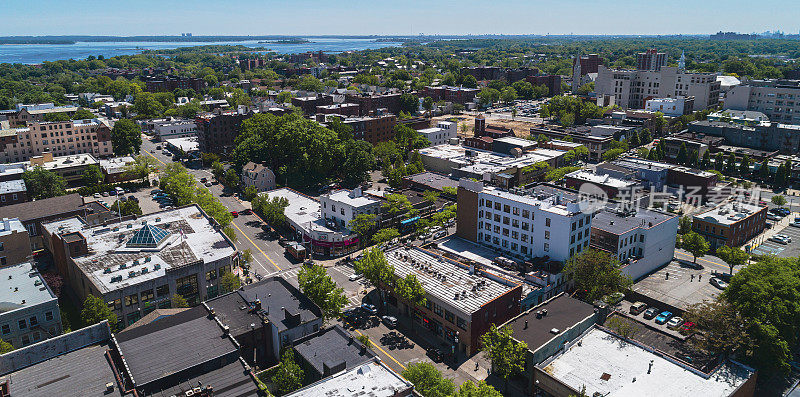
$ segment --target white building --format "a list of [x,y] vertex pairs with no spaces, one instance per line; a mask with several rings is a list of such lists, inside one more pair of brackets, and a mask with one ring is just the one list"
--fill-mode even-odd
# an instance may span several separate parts
[[667,264],[673,259],[679,220],[679,216],[658,211],[645,209],[638,209],[632,213],[614,212],[605,209],[597,213],[592,220],[590,245],[593,248],[605,251],[618,259],[623,265],[622,271],[634,280],[638,279]]
[[183,138],[193,136],[197,134],[196,124],[194,120],[172,119],[161,121],[153,122],[153,134],[161,141],[174,138]]
[[724,109],[743,110],[748,110],[761,112],[767,115],[771,121],[778,123],[795,124],[800,124],[800,80],[754,80],[745,85],[735,86],[728,91],[724,105]]
[[457,130],[456,123],[445,121],[439,121],[436,127],[419,130],[417,132],[429,140],[432,146],[446,144],[450,143],[450,138],[457,138]]
[[684,114],[691,112],[691,108],[686,109],[687,102],[685,97],[679,96],[681,97],[669,98],[656,98],[648,99],[645,104],[645,110],[652,112],[660,112],[667,116],[678,117]]
[[348,227],[349,223],[360,214],[374,214],[376,217],[380,215],[381,202],[373,197],[364,195],[359,187],[350,191],[343,189],[335,190],[320,196],[320,202],[323,219],[330,220],[342,227]]
[[241,180],[244,187],[254,186],[258,192],[263,192],[276,189],[275,175],[271,169],[261,164],[250,162],[243,167]]
[[348,370],[339,372],[307,386],[287,395],[287,397],[320,396],[357,397],[363,396],[380,397],[409,397],[413,395],[414,386],[394,371],[381,362],[378,357],[371,361]]
[[11,344],[17,349],[61,334],[62,330],[58,299],[44,281],[43,277],[34,269],[32,263],[26,263],[0,268],[0,277],[3,281],[3,286],[0,290],[0,339]]
[[590,213],[585,213],[581,210],[582,205],[574,194],[555,188],[530,194],[521,195],[492,187],[486,187],[480,182],[462,179],[458,188],[457,225],[457,234],[462,237],[505,253],[510,256],[522,259],[548,256],[551,260],[565,261],[589,246],[592,217]]
[[647,100],[653,98],[670,98],[695,96],[694,110],[703,110],[717,105],[719,101],[720,85],[716,73],[693,73],[674,67],[663,67],[659,70],[616,70],[600,65],[598,69],[598,76],[595,82],[595,91],[599,97],[608,96],[614,97],[614,103],[626,109],[639,109],[644,108]]

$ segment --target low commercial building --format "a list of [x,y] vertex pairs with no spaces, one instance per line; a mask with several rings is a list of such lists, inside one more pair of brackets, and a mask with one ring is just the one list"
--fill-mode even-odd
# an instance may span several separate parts
[[323,396],[357,397],[367,395],[373,397],[412,397],[414,388],[413,384],[403,378],[396,372],[388,367],[378,358],[374,358],[373,360],[348,370],[340,372],[332,376],[313,383],[285,396],[288,397]]
[[616,178],[608,174],[600,174],[585,170],[579,170],[565,175],[565,186],[571,189],[577,190],[581,190],[585,184],[593,185],[604,191],[609,198],[613,198],[622,195],[629,194],[639,185],[637,181],[633,179],[622,179]]
[[22,222],[17,218],[3,218],[0,222],[0,267],[19,264],[27,260],[32,254],[30,240],[28,232]]
[[520,312],[520,304],[522,285],[487,271],[476,271],[474,268],[416,247],[402,247],[385,252],[388,263],[394,267],[395,277],[404,278],[413,274],[423,287],[426,293],[424,306],[410,306],[393,295],[387,296],[387,302],[400,313],[424,327],[438,338],[448,344],[449,355],[459,353],[470,356],[478,352],[480,336],[486,332],[492,324],[502,324]]
[[689,199],[701,199],[707,196],[710,189],[716,185],[718,178],[717,174],[710,172],[692,168],[679,166],[669,169],[667,176],[667,185],[683,188],[684,196]]
[[350,223],[359,215],[364,214],[380,215],[381,201],[371,196],[363,194],[361,188],[356,188],[352,190],[341,189],[333,190],[320,196],[321,211],[323,220],[329,221],[342,228],[348,228]]
[[660,112],[667,116],[674,117],[678,117],[682,115],[692,113],[694,104],[694,97],[686,97],[680,96],[673,98],[656,98],[648,99],[645,103],[644,110],[652,112]]
[[381,142],[393,140],[394,136],[394,127],[397,122],[395,114],[380,113],[373,116],[352,117],[346,118],[342,121],[345,125],[350,126],[353,130],[353,138],[363,140],[375,145]]
[[428,190],[440,192],[444,192],[445,188],[452,188],[454,191],[458,186],[458,180],[453,179],[448,176],[433,172],[426,172],[428,171],[403,177],[403,187],[406,189],[410,189],[418,191],[424,191]]
[[687,159],[693,152],[697,152],[698,159],[702,158],[709,149],[709,146],[699,141],[675,137],[667,137],[662,138],[665,148],[665,157],[675,162],[683,147],[684,149],[685,147]]
[[611,149],[611,143],[614,142],[614,137],[605,135],[601,136],[591,134],[591,127],[581,126],[573,128],[554,128],[542,126],[529,128],[531,136],[543,135],[548,138],[554,140],[570,140],[575,143],[585,146],[589,152],[588,160],[591,162],[597,162],[601,161],[605,152]]
[[688,393],[712,397],[746,397],[753,396],[756,380],[755,370],[735,361],[725,360],[709,372],[703,372],[678,359],[641,343],[624,338],[598,326],[594,326],[572,341],[567,343],[551,357],[534,367],[534,393],[545,393],[550,396],[563,397],[579,394],[585,389],[585,395],[622,396],[641,396],[648,395],[671,396],[684,396]]
[[368,347],[357,340],[339,325],[335,325],[294,342],[293,348],[301,364],[304,368],[307,378],[316,381],[339,372],[352,369],[374,360],[377,356]]
[[[616,166],[633,172],[643,188],[654,190],[661,191],[667,183],[669,171],[675,167],[674,165],[632,157],[624,157],[609,163]],[[598,172],[605,173],[603,163],[597,166]]]
[[86,215],[89,207],[85,205],[82,197],[79,194],[75,193],[56,197],[0,207],[0,218],[18,218],[28,232],[30,241],[30,247],[32,251],[37,251],[45,247],[42,237],[42,229],[41,225],[55,220]]
[[129,166],[135,162],[134,158],[130,156],[123,156],[121,157],[117,157],[99,160],[99,166],[105,178],[105,183],[115,183],[133,179],[137,179],[136,176],[129,173]]
[[767,207],[745,203],[726,203],[710,210],[693,216],[692,230],[704,237],[710,244],[713,251],[724,245],[732,247],[740,247],[763,231],[766,226]]
[[501,328],[507,328],[512,330],[515,341],[527,343],[528,348],[525,361],[525,369],[522,374],[525,379],[525,395],[532,395],[536,387],[534,380],[535,366],[554,354],[566,344],[578,337],[595,324],[602,321],[605,315],[604,311],[597,310],[591,305],[574,298],[565,293],[561,293],[504,323]]
[[182,138],[196,136],[197,126],[194,120],[184,119],[169,119],[167,120],[153,122],[152,129],[153,135],[158,138],[159,141],[163,141],[174,138]]
[[553,187],[550,195],[543,192],[514,193],[493,187],[486,187],[480,182],[461,179],[458,191],[457,222],[457,235],[467,240],[489,247],[510,257],[526,260],[536,257],[546,257],[555,261],[565,261],[588,247],[592,217],[590,213],[583,213],[580,200],[571,193],[564,194],[557,188]]
[[252,162],[248,162],[242,169],[242,187],[245,188],[251,186],[255,187],[258,192],[263,192],[276,189],[275,175],[271,169],[262,164]]
[[622,272],[636,280],[667,264],[673,259],[679,220],[677,215],[649,209],[637,208],[629,212],[604,209],[595,214],[592,220],[590,246],[608,253],[622,263]]
[[189,156],[199,156],[200,152],[200,144],[198,138],[194,136],[190,136],[183,138],[175,138],[167,139],[165,143],[168,149],[178,154],[183,153]]
[[32,263],[26,262],[0,268],[0,277],[3,281],[3,288],[0,288],[0,300],[3,306],[0,312],[0,339],[19,348],[60,335],[62,331],[60,312],[58,304],[58,299],[45,282],[43,277],[35,270]]
[[800,150],[800,125],[774,122],[763,122],[744,125],[732,122],[702,120],[690,123],[688,130],[694,133],[723,137],[727,145],[770,151],[778,151],[784,154],[794,154]]
[[83,176],[90,166],[100,166],[99,162],[95,157],[88,153],[73,155],[55,157],[52,153],[46,151],[43,155],[31,157],[29,163],[28,168],[41,167],[46,170],[53,172],[62,177],[68,183],[75,184],[83,182]]
[[[276,197],[286,198],[289,204],[284,211],[289,228],[293,231],[295,239],[310,249],[313,255],[336,257],[350,253],[358,249],[360,240],[359,235],[351,230],[346,226],[341,226],[341,222],[325,219],[322,215],[322,202],[288,188],[281,188],[260,194],[271,200]],[[335,204],[328,204],[327,210],[330,217],[332,214]]]
[[450,143],[451,139],[457,138],[456,123],[445,121],[441,121],[437,123],[437,127],[428,128],[419,130],[417,132],[426,138],[430,143],[433,146]]
[[5,181],[0,182],[0,206],[11,205],[26,202],[28,201],[27,188],[25,182],[21,179]]
[[220,294],[220,277],[238,264],[238,255],[233,244],[216,226],[212,218],[208,217],[196,204],[155,213],[134,219],[112,220],[104,224],[93,226],[78,216],[43,225],[45,239],[57,267],[82,302],[89,294],[101,298],[117,316],[119,329],[132,324],[156,308],[170,307],[173,294],[181,295],[191,306]]

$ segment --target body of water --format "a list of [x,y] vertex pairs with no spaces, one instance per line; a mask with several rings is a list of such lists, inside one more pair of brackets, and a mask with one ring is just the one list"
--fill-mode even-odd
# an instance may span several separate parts
[[308,38],[309,43],[290,44],[258,43],[258,40],[246,41],[226,42],[78,42],[74,44],[42,44],[0,45],[0,63],[18,63],[33,64],[49,61],[72,59],[84,59],[90,56],[102,55],[106,57],[137,54],[144,50],[157,50],[206,45],[242,45],[250,47],[263,47],[276,52],[288,54],[312,51],[320,51],[334,53],[401,46],[396,42],[376,42],[371,39],[323,38]]

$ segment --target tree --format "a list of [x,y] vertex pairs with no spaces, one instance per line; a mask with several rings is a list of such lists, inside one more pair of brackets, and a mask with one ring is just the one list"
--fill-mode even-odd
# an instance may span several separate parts
[[705,240],[702,236],[695,232],[691,232],[682,236],[682,247],[693,255],[693,263],[696,263],[697,258],[705,255],[709,251],[710,247],[709,243]]
[[239,277],[234,273],[229,271],[224,273],[220,279],[220,287],[223,293],[231,292],[237,289],[241,286],[241,281]]
[[691,338],[693,344],[700,349],[723,355],[725,358],[737,352],[747,348],[752,343],[744,326],[745,322],[738,310],[725,299],[718,297],[716,299],[692,305],[684,314],[685,321],[695,322],[698,329],[703,331],[704,337]]
[[710,151],[706,150],[704,153],[700,164],[700,168],[704,169],[708,169],[712,166],[711,165]]
[[370,349],[372,349],[372,345],[369,336],[364,334],[359,334],[356,339],[366,347]]
[[363,213],[357,215],[354,219],[349,222],[348,227],[359,235],[363,243],[364,242],[369,239],[370,234],[371,235],[377,224],[376,215],[374,214]]
[[110,206],[112,210],[118,210],[122,216],[126,216],[133,215],[139,216],[143,214],[138,202],[134,200],[130,200],[120,201],[119,200]]
[[303,267],[298,274],[298,280],[301,291],[313,301],[321,309],[325,319],[332,319],[336,318],[341,314],[341,310],[349,301],[342,288],[338,287],[324,267],[316,265],[308,267]]
[[787,202],[786,198],[782,195],[775,195],[771,198],[771,202],[776,205],[780,207],[783,207]]
[[761,181],[766,182],[767,182],[770,176],[770,173],[768,163],[768,159],[766,159],[762,161],[758,170],[758,177]]
[[156,97],[153,93],[147,92],[142,92],[135,96],[133,108],[138,115],[145,118],[150,118],[158,116],[163,112],[164,106]]
[[589,82],[580,86],[577,91],[579,95],[587,95],[592,92],[593,92],[595,87],[595,83],[593,82]]
[[739,167],[739,173],[742,175],[749,175],[750,173],[750,167],[751,163],[749,157],[750,156],[744,155],[741,159]]
[[735,174],[737,170],[736,157],[732,152],[728,157],[727,160],[725,168],[725,172],[728,174]]
[[692,228],[692,224],[693,222],[691,217],[689,216],[682,216],[679,220],[679,228],[678,233],[683,235],[690,232]]
[[432,364],[425,362],[419,362],[410,365],[402,372],[402,376],[414,385],[416,391],[425,397],[448,397],[452,396],[455,390],[455,386],[452,380],[443,377],[441,373]]
[[111,139],[113,150],[115,155],[126,155],[139,153],[142,144],[141,131],[135,122],[129,119],[119,119],[114,125],[111,132]]
[[431,204],[435,203],[439,197],[440,193],[435,191],[429,190],[425,190],[427,191],[423,192],[423,197],[425,201]]
[[63,112],[58,112],[54,113],[46,113],[43,117],[43,121],[48,122],[65,122],[70,120],[70,118],[68,114]]
[[103,320],[107,320],[112,329],[117,323],[117,316],[101,298],[92,295],[88,295],[83,304],[83,307],[81,313],[81,319],[86,326],[94,325],[103,321]]
[[500,93],[500,100],[504,103],[508,104],[512,103],[516,100],[518,96],[517,93],[513,87],[508,86],[508,87],[503,88],[501,92]]
[[480,90],[477,96],[480,100],[481,104],[485,106],[489,106],[496,102],[500,100],[502,94],[497,89],[485,87]]
[[363,274],[365,279],[378,288],[382,288],[389,285],[394,275],[394,268],[389,264],[381,250],[376,247],[363,252],[361,260],[357,261],[354,265],[355,272],[359,274]]
[[470,75],[467,75],[463,77],[462,81],[462,85],[466,88],[477,88],[477,80],[474,76]]
[[187,301],[182,295],[178,294],[174,294],[171,299],[171,307],[174,308],[188,308],[189,306],[188,302]]
[[481,346],[481,350],[485,352],[492,364],[492,368],[493,372],[503,379],[505,384],[504,389],[507,389],[508,380],[513,376],[520,373],[525,369],[525,365],[527,350],[527,343],[515,341],[512,336],[513,330],[509,327],[498,329],[496,325],[492,324],[491,328],[484,334],[480,338]]
[[396,228],[385,228],[377,231],[372,238],[373,243],[378,244],[382,244],[390,241],[400,236],[400,234]]
[[0,340],[0,355],[8,353],[14,350],[14,349],[13,345],[1,339]]
[[717,249],[716,255],[728,264],[730,271],[730,273],[732,276],[734,267],[738,266],[740,267],[745,265],[749,259],[750,255],[739,247],[732,247],[725,245]]
[[47,170],[38,165],[32,169],[29,169],[23,172],[22,177],[25,183],[29,196],[35,199],[42,199],[54,197],[66,194],[66,188],[67,184],[63,177],[51,171]]
[[83,181],[85,185],[90,186],[96,186],[101,183],[104,179],[103,173],[97,165],[89,165],[83,174]]
[[223,232],[230,240],[234,242],[234,243],[238,241],[238,236],[235,231],[234,228],[229,225],[224,227],[223,228]]
[[604,325],[612,330],[624,338],[628,339],[632,338],[638,331],[638,328],[632,321],[620,316],[614,316],[609,318]]
[[688,153],[685,142],[684,144],[683,142],[680,147],[676,158],[676,162],[679,164],[685,165],[687,163],[688,157]]
[[303,386],[304,372],[303,370],[294,359],[294,350],[290,347],[283,352],[281,362],[271,380],[275,387],[278,395],[284,395],[292,392]]
[[74,120],[94,119],[96,117],[92,112],[85,108],[81,107],[72,115],[71,119]]
[[569,259],[564,269],[565,274],[574,282],[574,287],[587,302],[592,302],[606,295],[616,292],[621,292],[627,289],[633,284],[630,277],[621,272],[620,265],[617,259],[606,252],[593,249],[586,249]]
[[715,159],[715,169],[718,171],[722,171],[724,168],[724,154],[720,152],[716,154]]
[[409,200],[405,195],[401,194],[390,194],[385,196],[387,202],[382,204],[382,209],[388,213],[392,217],[394,217],[412,210],[413,207]]
[[432,109],[433,109],[434,103],[433,99],[430,97],[425,97],[422,102],[422,106],[429,114]]
[[261,214],[266,222],[273,227],[277,227],[282,226],[286,219],[284,211],[286,207],[288,207],[289,203],[287,199],[282,197],[274,197],[270,199],[266,196],[258,195],[252,202],[253,209]]
[[243,190],[243,196],[246,201],[251,201],[256,197],[258,196],[258,190],[255,186],[251,185],[246,187]]
[[225,184],[229,187],[233,189],[237,189],[240,184],[240,179],[237,173],[233,168],[229,168],[225,171],[224,178]]
[[419,108],[419,98],[411,93],[403,93],[400,97],[400,110],[411,114],[416,114]]
[[134,178],[144,180],[148,178],[150,174],[158,170],[156,159],[150,156],[144,155],[139,155],[134,158],[134,162],[125,166],[127,174]]
[[466,380],[459,388],[454,395],[454,397],[503,397],[503,395],[492,386],[488,384],[484,381],[480,381],[476,384],[469,380]]

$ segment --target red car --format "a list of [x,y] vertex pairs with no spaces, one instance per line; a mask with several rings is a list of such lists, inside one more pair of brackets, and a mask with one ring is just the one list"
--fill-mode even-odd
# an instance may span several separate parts
[[237,211],[231,211],[230,214],[235,218],[239,216],[237,215],[239,215]]
[[681,326],[680,331],[680,332],[685,333],[691,332],[694,328],[697,325],[693,322],[687,321]]

